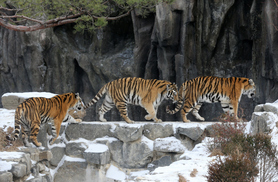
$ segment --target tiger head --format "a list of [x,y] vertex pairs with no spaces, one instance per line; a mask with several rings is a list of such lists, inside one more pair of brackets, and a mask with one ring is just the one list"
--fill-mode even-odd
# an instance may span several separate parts
[[167,90],[166,99],[168,100],[172,100],[173,102],[174,103],[178,101],[178,88],[176,84],[175,83],[173,84],[168,84],[167,86]]
[[251,79],[249,79],[248,82],[248,84],[244,85],[244,87],[243,94],[247,95],[249,98],[253,98],[255,97],[256,89],[254,81]]
[[75,104],[71,109],[75,110],[79,111],[77,110],[82,110],[85,106],[80,96],[79,97],[79,93],[75,93],[75,99],[77,100]]

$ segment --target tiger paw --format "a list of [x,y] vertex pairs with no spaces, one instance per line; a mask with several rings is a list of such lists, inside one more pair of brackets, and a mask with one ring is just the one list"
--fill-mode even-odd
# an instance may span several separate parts
[[185,120],[182,121],[186,123],[192,122],[190,120],[187,119]]
[[152,118],[152,116],[150,115],[146,115],[145,118],[147,120],[151,120]]
[[157,119],[156,117],[155,122],[156,123],[162,123],[162,120],[161,119]]
[[126,123],[132,124],[135,122],[131,120],[129,120],[125,122],[128,122]]
[[35,143],[34,141],[34,143],[37,147],[41,147],[42,145],[42,143],[40,142]]
[[102,122],[107,122],[107,120],[103,118],[99,120]]
[[80,119],[75,119],[76,121],[76,123],[81,123],[83,121]]

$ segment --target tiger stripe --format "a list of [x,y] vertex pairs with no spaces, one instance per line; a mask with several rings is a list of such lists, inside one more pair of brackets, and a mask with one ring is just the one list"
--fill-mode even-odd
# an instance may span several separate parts
[[54,138],[51,139],[51,145],[56,140],[59,134],[60,130],[61,124],[64,120],[68,120],[69,116],[68,111],[71,109],[76,109],[80,110],[84,106],[82,100],[79,96],[79,94],[71,93],[67,93],[65,94],[57,95],[51,98],[36,97],[27,99],[18,106],[15,113],[15,130],[13,139],[8,136],[7,137],[8,140],[14,141],[18,139],[21,129],[23,141],[25,146],[29,146],[28,136],[34,144],[38,147],[42,145],[37,140],[37,136],[40,129],[40,125],[47,122],[51,122],[52,131]]
[[206,102],[211,103],[216,102],[220,102],[222,108],[225,112],[229,112],[229,114],[234,115],[237,119],[238,104],[241,98],[242,94],[248,95],[249,99],[255,96],[255,85],[252,79],[241,77],[237,77],[223,78],[212,76],[202,76],[189,80],[183,83],[179,91],[179,99],[177,104],[175,108],[171,111],[168,106],[166,109],[166,113],[174,114],[180,110],[181,110],[181,115],[184,122],[190,122],[186,117],[191,110],[196,119],[201,120],[205,119],[199,115],[198,112],[203,103]]
[[156,117],[157,108],[164,99],[169,99],[174,102],[178,100],[178,96],[177,91],[178,90],[177,85],[165,80],[149,79],[145,79],[134,77],[127,77],[125,78],[121,78],[110,82],[104,85],[95,96],[84,108],[87,108],[93,105],[105,94],[106,94],[105,98],[102,105],[99,109],[99,121],[107,122],[103,115],[110,110],[114,105],[118,109],[123,119],[128,123],[132,123],[135,122],[129,119],[127,112],[127,104],[139,105],[143,107],[149,113],[144,118],[148,120],[152,119],[156,122],[161,122],[161,120]]

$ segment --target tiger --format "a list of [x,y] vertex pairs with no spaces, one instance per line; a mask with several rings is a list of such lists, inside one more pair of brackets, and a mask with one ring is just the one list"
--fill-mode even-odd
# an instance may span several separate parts
[[135,77],[128,77],[124,78],[121,78],[110,82],[104,85],[90,102],[86,104],[85,109],[91,106],[97,102],[104,94],[106,94],[105,98],[102,104],[99,109],[99,120],[102,122],[107,122],[103,115],[110,110],[115,105],[119,112],[122,118],[128,123],[135,123],[128,117],[127,108],[127,104],[139,105],[145,109],[148,113],[145,117],[146,120],[150,120],[152,119],[156,122],[162,122],[162,120],[156,117],[158,107],[164,99],[171,100],[175,103],[178,99],[178,89],[177,85],[168,81],[163,80],[151,79],[146,79]]
[[40,147],[42,144],[36,140],[40,129],[40,125],[44,123],[51,122],[52,134],[53,135],[49,142],[52,145],[58,137],[60,129],[62,122],[80,123],[82,119],[75,119],[67,113],[71,110],[80,110],[85,106],[80,96],[79,98],[79,93],[64,93],[66,94],[57,95],[51,98],[37,97],[29,98],[19,104],[15,112],[15,130],[13,139],[8,136],[7,135],[7,139],[11,141],[15,141],[19,136],[21,128],[21,131],[23,142],[26,147],[30,147],[31,146],[28,140],[29,138],[36,147]]
[[198,111],[204,102],[211,103],[220,102],[222,108],[225,112],[234,117],[238,119],[237,113],[238,111],[238,105],[240,101],[242,94],[246,95],[250,98],[255,97],[255,91],[256,89],[254,81],[250,79],[242,77],[237,77],[223,78],[212,76],[201,76],[187,81],[183,83],[179,90],[179,99],[176,106],[174,110],[170,110],[168,105],[166,108],[166,112],[170,114],[174,114],[181,109],[181,116],[184,122],[191,122],[186,117],[188,113],[192,111],[193,116],[198,120],[204,121],[205,119],[199,115]]

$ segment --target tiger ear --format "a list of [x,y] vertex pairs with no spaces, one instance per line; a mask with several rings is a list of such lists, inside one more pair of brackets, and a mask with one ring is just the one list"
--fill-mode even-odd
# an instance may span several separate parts
[[249,79],[249,83],[250,85],[254,85],[254,81],[251,79]]
[[75,93],[75,98],[78,98],[79,97],[79,93]]

